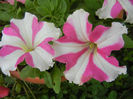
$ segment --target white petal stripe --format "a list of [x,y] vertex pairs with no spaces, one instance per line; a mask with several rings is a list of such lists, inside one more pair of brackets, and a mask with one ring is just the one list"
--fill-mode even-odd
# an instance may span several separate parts
[[77,36],[80,41],[85,41],[83,42],[88,41],[87,28],[86,27],[88,26],[86,26],[88,19],[89,13],[86,12],[82,9],[78,10],[77,10],[72,14],[68,16],[67,22],[71,24],[74,28],[76,32]]
[[116,43],[120,40],[121,37],[122,39],[122,34],[127,34],[127,30],[126,26],[124,26],[121,24],[117,22],[113,22],[112,25],[112,27],[106,31],[104,33],[96,42],[98,46],[98,48],[102,48],[107,46],[112,45]]
[[68,79],[70,83],[73,82],[76,84],[80,84],[81,83],[81,79],[83,74],[84,73],[86,68],[88,64],[91,51],[92,50],[87,50],[83,55],[82,53],[82,57],[81,55],[79,59],[78,59],[76,64],[69,70],[65,72],[64,72],[66,79]]
[[55,57],[59,57],[58,56],[70,53],[75,53],[80,51],[85,48],[85,44],[71,43],[61,43],[57,41],[55,41],[53,45],[53,47],[55,51]]
[[102,6],[102,8],[101,8],[96,11],[96,15],[99,16],[100,19],[112,18],[111,14],[111,10],[114,5],[116,2],[116,0],[107,0],[107,4]]
[[20,38],[13,36],[5,35],[3,32],[2,40],[0,44],[0,46],[7,45],[9,45],[21,48],[23,47],[24,49],[25,45],[25,44]]
[[37,47],[34,51],[30,52],[31,56],[32,56],[33,62],[36,68],[40,69],[40,71],[44,71],[50,69],[48,68],[53,67],[54,62],[52,61],[53,57],[53,56],[44,50],[40,47]]
[[44,24],[42,28],[36,35],[34,43],[34,47],[35,47],[47,38],[50,38],[51,37],[55,39],[56,41],[57,37],[58,39],[61,34],[61,32],[59,28],[56,28],[54,24],[52,23],[44,22]]
[[12,53],[4,57],[0,57],[0,67],[3,73],[6,75],[10,76],[10,72],[8,71],[12,71],[16,70],[15,64],[16,66],[17,61],[21,55],[22,56],[24,53],[24,52],[20,50],[17,50]]
[[133,23],[133,6],[129,0],[118,0],[127,13],[127,15],[126,22]]
[[34,16],[34,15],[27,12],[26,11],[24,19],[12,19],[11,22],[13,22],[19,29],[20,34],[26,42],[26,43],[30,49],[31,47],[32,49],[32,26],[33,18],[37,16]]

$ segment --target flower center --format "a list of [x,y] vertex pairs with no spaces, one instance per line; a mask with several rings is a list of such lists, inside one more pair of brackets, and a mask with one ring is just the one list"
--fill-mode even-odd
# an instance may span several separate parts
[[92,42],[88,42],[87,45],[89,48],[89,49],[93,50],[97,48],[97,44]]
[[30,48],[26,46],[22,46],[21,48],[25,51],[23,52],[29,52],[34,50],[34,48]]
[[92,50],[92,48],[96,48],[97,46],[97,44],[90,42],[89,41],[89,46]]

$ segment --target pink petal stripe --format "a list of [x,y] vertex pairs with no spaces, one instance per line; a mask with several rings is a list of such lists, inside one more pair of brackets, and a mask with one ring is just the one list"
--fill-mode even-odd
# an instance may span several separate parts
[[59,41],[61,40],[62,43],[64,38],[65,38],[64,42],[71,42],[84,43],[82,41],[78,40],[76,33],[76,32],[73,26],[67,22],[66,22],[63,27],[63,31],[66,37],[64,37],[60,39],[57,41],[61,42]]
[[9,88],[6,88],[2,86],[0,86],[0,98],[2,98],[6,96],[8,96],[9,92]]
[[17,0],[17,1],[22,3],[25,4],[26,0]]
[[82,42],[78,40],[72,38],[70,37],[64,36],[60,38],[57,40],[57,41],[61,43],[71,43],[72,42],[80,44],[85,44],[85,42]]
[[[14,0],[6,0],[12,5],[14,5]],[[24,4],[25,4],[26,0],[15,0]]]
[[133,0],[129,0],[129,1],[133,6]]
[[17,66],[17,65],[24,61],[25,54],[24,54],[20,57],[19,58],[16,63],[15,66],[16,68]]
[[31,53],[26,53],[25,56],[26,63],[31,66],[34,67],[34,63],[33,60],[32,55],[29,54]]
[[103,6],[107,5],[108,1],[109,0],[104,0]]
[[6,0],[12,5],[14,5],[14,0]]
[[75,65],[78,59],[84,52],[88,50],[89,49],[85,48],[79,52],[75,53],[71,53],[65,54],[55,58],[55,60],[60,61],[58,62],[66,63],[66,68],[65,73],[67,71]]
[[53,40],[55,38],[50,38],[50,37],[46,39],[37,46],[40,47],[49,53],[54,56],[55,54],[54,49],[50,46],[52,45],[48,44],[48,42]]
[[110,57],[106,56],[103,54],[98,53],[106,60],[106,61],[113,65],[117,67],[119,67],[119,63],[116,58],[112,56]]
[[5,27],[3,31],[4,34],[7,35],[11,36],[15,36],[19,38],[25,43],[25,41],[20,34],[19,28],[12,22],[11,23],[10,27]]
[[97,25],[89,36],[90,41],[92,42],[96,42],[104,33],[106,31],[110,28],[109,27],[101,26],[103,25],[98,25],[98,27]]
[[104,54],[108,56],[112,53],[110,52],[114,50],[119,50],[124,46],[124,42],[122,38],[120,38],[118,42],[112,45],[102,48],[98,48],[98,52]]
[[31,55],[29,54],[31,53],[26,53],[24,54],[20,57],[19,58],[16,63],[15,65],[17,68],[17,65],[23,61],[25,59],[27,64],[33,67],[34,67],[34,63]]
[[116,1],[115,5],[112,7],[111,12],[111,16],[114,18],[116,18],[120,13],[123,8],[122,7],[118,1]]
[[85,71],[82,76],[81,80],[81,84],[86,82],[92,78],[93,78],[101,82],[107,80],[108,78],[108,77],[102,70],[98,68],[99,67],[95,65],[93,61],[93,53],[91,53],[90,57],[88,61],[89,61],[85,70]]
[[32,44],[34,44],[34,40],[37,33],[40,31],[44,24],[42,23],[44,22],[38,22],[38,20],[35,16],[33,19],[32,26],[32,33],[33,31],[32,38]]
[[8,55],[17,50],[21,50],[21,48],[16,47],[8,45],[4,46],[0,49],[0,57],[4,57]]

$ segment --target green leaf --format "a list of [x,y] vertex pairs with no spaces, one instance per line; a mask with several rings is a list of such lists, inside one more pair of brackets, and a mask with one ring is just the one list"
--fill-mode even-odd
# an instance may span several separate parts
[[21,85],[18,83],[17,82],[15,89],[17,93],[20,93],[21,89]]
[[61,77],[61,73],[60,69],[56,66],[54,66],[54,68],[52,72],[52,76],[53,82],[54,83],[53,88],[56,93],[59,93],[60,91]]
[[30,9],[35,6],[33,4],[34,2],[30,0],[26,0],[25,5],[26,8],[30,8]]
[[[59,0],[51,0],[50,6],[51,4],[51,9],[53,12],[55,8],[56,9],[58,7],[59,1]],[[63,1],[64,0],[62,0],[62,1]]]
[[40,73],[40,71],[38,69],[30,67],[31,66],[26,66],[25,69],[24,67],[20,73],[20,77],[23,79],[27,77],[36,78],[34,77],[39,77]]
[[21,16],[22,9],[19,7],[16,13],[16,15],[19,19],[19,16]]
[[67,6],[66,1],[64,0],[38,0],[38,5],[40,5],[36,7],[36,11],[42,16],[43,16],[43,20],[44,19],[48,17],[52,22],[57,23],[61,23],[61,25],[63,21],[64,23],[64,19],[61,18],[64,18],[64,13],[66,12]]
[[123,34],[123,38],[125,42],[124,48],[133,48],[133,40],[125,34],[124,36]]
[[5,21],[9,21],[12,17],[9,13],[0,11],[0,20]]
[[14,78],[12,78],[7,76],[5,77],[4,78],[4,82],[7,83],[8,83],[8,85],[14,84],[15,83],[14,80],[15,82]]
[[45,71],[46,72],[42,72],[43,74],[43,78],[44,76],[45,83],[48,88],[53,88],[52,78],[49,72]]
[[67,8],[67,4],[66,4],[65,0],[61,0],[60,3],[59,10],[61,13],[65,13]]
[[47,8],[41,7],[36,7],[36,11],[42,16],[47,17],[45,16],[50,16],[50,12]]
[[102,7],[103,1],[104,0],[84,0],[86,5],[89,10],[95,10],[96,12],[97,9]]
[[38,3],[41,8],[45,8],[49,10],[47,11],[51,11],[50,2],[50,0],[38,0]]
[[117,92],[115,91],[111,91],[109,94],[107,99],[117,99]]

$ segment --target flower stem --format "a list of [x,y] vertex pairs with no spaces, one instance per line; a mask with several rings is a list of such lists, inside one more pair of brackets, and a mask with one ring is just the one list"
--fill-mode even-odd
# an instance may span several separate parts
[[[33,98],[34,99],[36,99],[35,95],[33,93],[27,83],[22,79],[22,80],[24,83],[26,87],[27,87],[31,94]],[[20,72],[18,68],[17,69],[17,70],[19,73],[20,75]]]
[[23,81],[24,83],[32,95],[33,99],[36,99],[35,95],[33,93],[30,88],[24,80]]

